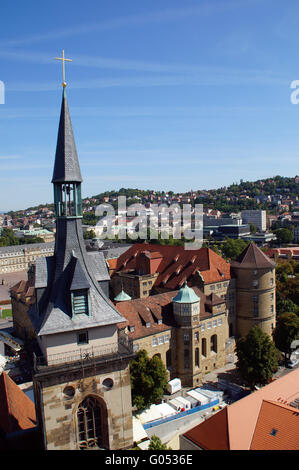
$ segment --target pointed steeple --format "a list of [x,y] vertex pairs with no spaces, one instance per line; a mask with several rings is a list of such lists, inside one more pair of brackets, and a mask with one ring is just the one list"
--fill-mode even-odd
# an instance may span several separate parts
[[80,183],[83,181],[80,169],[76,147],[73,132],[66,94],[66,90],[64,86],[63,92],[59,126],[57,143],[52,183]]
[[81,187],[82,178],[76,148],[66,94],[65,85],[63,91],[61,110],[55,159],[52,181],[54,188],[54,201],[56,218],[82,217],[82,210]]

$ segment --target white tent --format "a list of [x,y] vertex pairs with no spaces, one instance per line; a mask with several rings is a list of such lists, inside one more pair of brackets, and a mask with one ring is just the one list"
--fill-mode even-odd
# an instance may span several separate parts
[[188,395],[196,399],[202,405],[208,404],[209,401],[208,398],[203,395],[199,393],[194,390],[190,390],[192,391],[188,391],[187,394]]
[[137,417],[133,417],[133,441],[137,443],[143,439],[147,438],[148,436],[142,425],[141,421],[137,419],[135,418]]
[[173,399],[169,401],[169,403],[173,408],[174,409],[177,411],[179,411],[183,408],[183,404],[179,401],[177,399]]
[[161,403],[163,404],[156,405],[156,408],[159,413],[160,413],[161,417],[161,418],[173,415],[175,414],[175,410],[170,405],[166,403]]
[[4,369],[5,365],[7,361],[5,357],[0,354],[0,372],[1,374]]
[[167,388],[169,393],[172,394],[180,390],[181,390],[181,380],[179,378],[175,378],[168,382],[168,384]]
[[183,408],[186,410],[190,409],[191,407],[191,403],[187,400],[184,398],[180,396],[175,398],[177,399],[176,400],[180,402],[181,403]]

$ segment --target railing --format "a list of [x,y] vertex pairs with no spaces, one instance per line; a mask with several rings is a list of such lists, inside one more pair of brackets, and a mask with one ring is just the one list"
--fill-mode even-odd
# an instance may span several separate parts
[[35,356],[34,361],[37,368],[44,366],[59,366],[74,363],[81,363],[85,364],[92,361],[101,361],[99,360],[107,361],[109,358],[117,356],[120,358],[128,355],[133,354],[133,342],[125,335],[119,335],[118,340],[114,343],[108,344],[101,346],[80,348],[70,351],[45,356]]

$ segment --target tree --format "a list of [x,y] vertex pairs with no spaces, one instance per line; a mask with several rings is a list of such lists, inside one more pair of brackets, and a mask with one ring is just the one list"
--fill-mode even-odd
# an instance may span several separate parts
[[274,234],[276,235],[278,244],[287,244],[292,242],[294,237],[293,232],[289,229],[283,228],[279,228],[281,229],[274,230]]
[[249,242],[247,242],[241,239],[228,239],[230,238],[226,239],[225,243],[221,245],[221,250],[223,253],[225,257],[233,259],[237,258],[243,251],[247,246]]
[[162,444],[162,443],[161,439],[157,436],[156,435],[152,435],[148,449],[149,450],[171,450],[171,448],[168,448],[166,444]]
[[84,239],[91,239],[96,238],[96,233],[95,231],[91,229],[92,230],[87,230],[84,235]]
[[250,228],[250,232],[253,234],[254,234],[258,231],[257,230],[256,226],[252,223],[250,222],[249,224]]
[[277,317],[287,312],[293,313],[298,315],[299,317],[299,306],[295,304],[292,300],[288,299],[284,299],[277,295],[276,310]]
[[245,381],[250,387],[252,390],[256,384],[264,385],[269,382],[273,374],[278,369],[278,361],[279,353],[269,335],[263,332],[260,327],[254,326],[245,337],[241,337],[236,344],[236,349],[238,360],[236,365],[241,375]]
[[294,340],[299,339],[299,317],[295,313],[291,312],[287,312],[278,316],[277,321],[276,327],[273,334],[274,341],[276,346],[280,351],[284,353],[286,363],[289,359],[292,352],[291,348],[291,344]]
[[137,353],[136,358],[130,362],[131,387],[132,393],[132,400],[134,407],[135,405],[138,411],[146,408],[152,404],[159,401],[162,397],[167,385],[167,372],[161,359],[157,356],[150,358],[145,350],[142,350]]

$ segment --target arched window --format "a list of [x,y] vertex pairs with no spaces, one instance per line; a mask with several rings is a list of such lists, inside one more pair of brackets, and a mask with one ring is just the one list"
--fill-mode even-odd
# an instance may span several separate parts
[[77,415],[79,449],[87,449],[92,447],[97,448],[107,448],[108,441],[107,440],[107,416],[105,408],[99,401],[99,400],[92,396],[87,396],[81,403],[78,408]]

